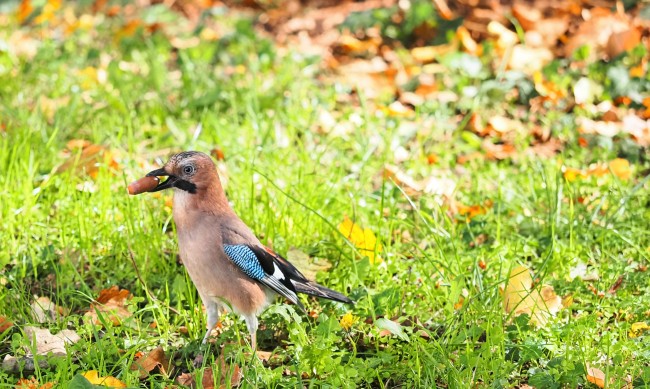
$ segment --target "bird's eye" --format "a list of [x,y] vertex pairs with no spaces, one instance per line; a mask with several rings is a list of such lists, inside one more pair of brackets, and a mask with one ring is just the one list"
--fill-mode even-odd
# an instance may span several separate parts
[[183,173],[187,175],[190,175],[194,173],[195,171],[195,167],[192,165],[187,165],[183,167]]

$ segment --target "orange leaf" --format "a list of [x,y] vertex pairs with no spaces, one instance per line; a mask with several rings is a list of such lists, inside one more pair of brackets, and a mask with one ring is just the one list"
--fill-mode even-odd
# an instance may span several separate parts
[[613,174],[622,180],[626,180],[630,178],[632,173],[628,159],[617,158],[610,162],[609,166]]
[[13,326],[13,323],[5,317],[4,316],[0,316],[0,333],[2,333],[4,332]]
[[479,215],[484,215],[487,211],[487,209],[481,205],[464,206],[462,204],[458,206],[458,214],[462,216],[466,216],[468,220],[473,218]]
[[139,370],[140,374],[138,378],[142,379],[147,378],[152,371],[157,368],[159,369],[161,373],[166,375],[169,370],[170,364],[169,358],[165,354],[163,348],[159,346],[148,353],[147,355],[136,360],[130,368],[132,370]]
[[112,287],[101,291],[96,303],[92,303],[90,309],[83,315],[92,319],[93,323],[98,325],[101,324],[98,312],[107,315],[108,319],[116,326],[120,325],[123,320],[132,316],[132,314],[125,306],[127,300],[131,298],[131,293],[125,289],[120,290],[118,286],[114,286]]
[[594,384],[600,388],[604,388],[605,386],[605,373],[601,370],[587,365],[587,373],[586,375],[587,381]]
[[22,0],[18,8],[17,18],[19,22],[21,24],[25,22],[27,18],[31,15],[34,10],[34,9],[31,3],[31,0]]
[[23,378],[19,379],[15,387],[15,389],[49,389],[54,387],[54,383],[50,382],[46,383],[42,385],[37,381],[35,377],[31,377],[33,378],[27,379]]
[[103,146],[94,144],[84,140],[73,140],[68,142],[68,149],[64,151],[63,155],[68,159],[56,169],[54,173],[60,173],[73,170],[75,174],[86,174],[93,178],[97,177],[100,167],[104,166],[114,170],[119,170],[119,165],[115,159],[113,152]]

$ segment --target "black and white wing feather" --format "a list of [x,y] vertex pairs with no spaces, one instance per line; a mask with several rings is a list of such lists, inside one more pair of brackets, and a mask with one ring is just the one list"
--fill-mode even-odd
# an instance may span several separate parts
[[246,275],[268,287],[297,305],[304,310],[304,307],[297,297],[296,290],[288,275],[284,273],[280,266],[274,261],[272,256],[265,255],[266,251],[262,248],[248,245],[224,245],[224,251],[233,263],[243,271]]
[[348,297],[340,293],[325,287],[307,279],[298,269],[285,259],[268,248],[262,246],[242,245],[225,245],[224,250],[233,263],[239,267],[245,274],[270,288],[279,294],[285,297],[304,310],[303,306],[297,297],[296,293],[303,293],[314,296],[345,303],[353,303]]

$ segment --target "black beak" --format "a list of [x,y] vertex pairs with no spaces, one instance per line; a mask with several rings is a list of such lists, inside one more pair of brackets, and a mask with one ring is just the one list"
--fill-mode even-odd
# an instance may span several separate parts
[[155,192],[166,189],[172,188],[178,177],[171,175],[164,170],[164,168],[161,168],[150,172],[145,175],[148,176],[165,176],[169,177],[163,182],[160,182],[156,187],[148,192]]

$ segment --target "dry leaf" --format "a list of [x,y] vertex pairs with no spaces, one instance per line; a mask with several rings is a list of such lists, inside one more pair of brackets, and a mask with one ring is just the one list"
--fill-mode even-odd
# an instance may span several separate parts
[[580,118],[577,120],[578,128],[578,132],[582,134],[595,134],[607,137],[613,137],[618,134],[623,130],[621,123],[617,122],[602,121],[598,121],[585,118]]
[[62,0],[47,0],[46,4],[43,7],[40,14],[34,20],[35,24],[40,24],[51,21],[54,17],[56,11],[58,11],[61,7]]
[[125,383],[112,376],[100,377],[98,371],[94,370],[91,370],[83,373],[83,377],[85,377],[91,384],[100,385],[108,387],[119,388],[125,388],[127,387]]
[[92,303],[88,312],[86,312],[84,316],[91,318],[94,324],[101,325],[101,321],[99,318],[98,312],[107,318],[116,326],[120,325],[124,319],[131,317],[132,313],[125,307],[126,301],[132,297],[129,291],[125,289],[120,290],[118,286],[114,286],[112,287],[101,291],[96,303]]
[[[628,15],[616,14],[608,12],[595,15],[581,23],[575,33],[569,37],[566,43],[564,55],[568,57],[572,56],[573,52],[584,45],[590,47],[590,60],[602,57],[607,54],[610,38],[613,34],[624,33],[630,30],[630,26],[631,22]],[[621,38],[613,38],[616,42],[612,44],[611,52],[615,52],[620,46],[618,43]],[[623,47],[625,44],[625,39],[623,39]]]
[[511,270],[504,292],[504,308],[507,313],[513,313],[513,317],[523,314],[529,314],[531,322],[539,326],[545,325],[549,317],[556,314],[562,306],[562,302],[560,297],[556,295],[552,287],[547,285],[541,287],[541,289],[533,288],[533,280],[530,272],[528,268],[524,266],[517,266]]
[[480,215],[486,214],[489,207],[481,205],[476,205],[466,206],[458,203],[457,208],[458,215],[465,216],[468,221],[473,218]]
[[451,199],[456,188],[456,182],[449,178],[436,176],[431,176],[419,181],[414,179],[406,173],[399,169],[399,167],[391,165],[386,165],[383,172],[383,176],[392,180],[404,190],[407,195],[412,196],[418,196],[424,194],[435,195],[440,205],[445,201]]
[[481,55],[482,50],[482,46],[479,46],[476,41],[472,38],[470,33],[468,29],[461,25],[456,32],[456,36],[460,42],[461,46],[465,52],[477,56]]
[[497,38],[496,47],[503,53],[508,49],[514,46],[519,40],[519,39],[516,33],[510,30],[502,24],[495,20],[488,23],[487,29],[489,33]]
[[6,355],[2,362],[2,369],[17,374],[22,374],[25,372],[34,371],[39,368],[44,369],[49,367],[48,358],[35,358],[35,356],[66,356],[66,345],[75,343],[80,340],[80,336],[73,330],[63,330],[54,335],[47,329],[42,329],[30,326],[24,327],[25,338],[30,340],[30,345],[24,347],[26,355],[22,357],[16,357],[12,355]]
[[431,46],[417,47],[412,49],[410,53],[412,58],[416,61],[425,63],[433,61],[444,55],[456,50],[456,47],[453,45],[438,45],[436,46]]
[[381,258],[374,254],[382,252],[382,246],[377,240],[373,231],[368,228],[364,229],[359,226],[346,216],[345,216],[343,221],[338,226],[338,230],[359,249],[359,251],[363,256],[367,256],[372,264],[382,262]]
[[19,23],[24,23],[34,10],[34,8],[32,4],[31,5],[31,0],[22,0],[18,8],[17,17]]
[[139,378],[142,379],[147,378],[152,371],[157,368],[164,375],[168,374],[170,366],[170,360],[165,354],[163,348],[159,346],[151,351],[145,356],[138,358],[130,367],[131,370],[139,370]]
[[31,377],[33,378],[27,379],[23,378],[19,379],[15,386],[15,389],[49,389],[53,388],[55,384],[51,382],[46,383],[42,385],[37,381],[35,377]]
[[[213,368],[211,367],[205,369],[202,375],[201,384],[197,385],[195,374],[200,373],[199,371],[193,374],[184,373],[177,377],[176,383],[194,388],[212,389],[217,388],[231,388],[239,385],[243,376],[240,368],[237,364],[231,365],[227,364],[223,355],[219,355],[219,362],[220,367],[219,372],[219,376],[214,377]],[[229,373],[227,373],[231,370],[230,378],[228,377]],[[217,381],[215,386],[215,377]]]
[[500,136],[505,134],[509,132],[521,130],[522,126],[520,122],[503,116],[491,116],[488,120],[488,131],[493,132]]
[[0,316],[0,334],[6,331],[13,326],[13,324],[10,320],[3,316]]
[[618,56],[618,55],[631,50],[641,42],[641,32],[637,27],[632,27],[627,30],[613,32],[608,39],[605,51],[607,55],[611,58]]
[[514,145],[509,143],[497,144],[492,143],[490,140],[486,139],[482,144],[482,147],[485,151],[485,158],[492,160],[502,160],[514,157],[518,153]]
[[623,117],[622,122],[623,130],[634,138],[634,140],[642,146],[646,147],[650,146],[650,120],[645,120],[633,114],[630,114]]
[[[96,178],[101,165],[116,171],[120,168],[116,161],[112,152],[103,146],[87,143],[81,139],[69,142],[75,148],[68,148],[63,154],[67,160],[56,169],[54,173],[60,173],[73,170],[75,174],[87,174],[93,178]],[[79,151],[78,145],[84,144]]]
[[66,355],[65,345],[75,343],[81,339],[75,331],[69,330],[63,330],[54,335],[47,329],[41,329],[36,327],[28,326],[24,328],[26,338],[35,339],[34,349],[37,355],[46,355],[50,353],[56,356],[62,356]]
[[38,323],[44,323],[50,321],[55,321],[58,316],[63,316],[67,315],[67,310],[54,304],[48,297],[38,297],[31,305],[33,319]]
[[325,259],[318,259],[320,260],[313,259],[307,254],[300,250],[295,248],[290,248],[286,255],[287,260],[293,264],[309,279],[315,279],[316,273],[322,271],[327,271],[332,265]]
[[399,101],[395,101],[388,105],[389,106],[384,106],[380,107],[383,112],[387,114],[387,116],[394,117],[406,117],[411,116],[414,112],[413,110],[403,104]]
[[528,75],[530,75],[537,71],[540,71],[543,67],[554,59],[554,55],[550,49],[543,47],[532,47],[528,45],[518,44],[513,46],[512,51],[507,63],[508,69],[520,71]]
[[587,366],[587,371],[586,375],[587,381],[594,384],[600,388],[604,388],[605,386],[605,378],[606,378],[605,374],[602,370],[595,368],[591,367],[588,363]]

